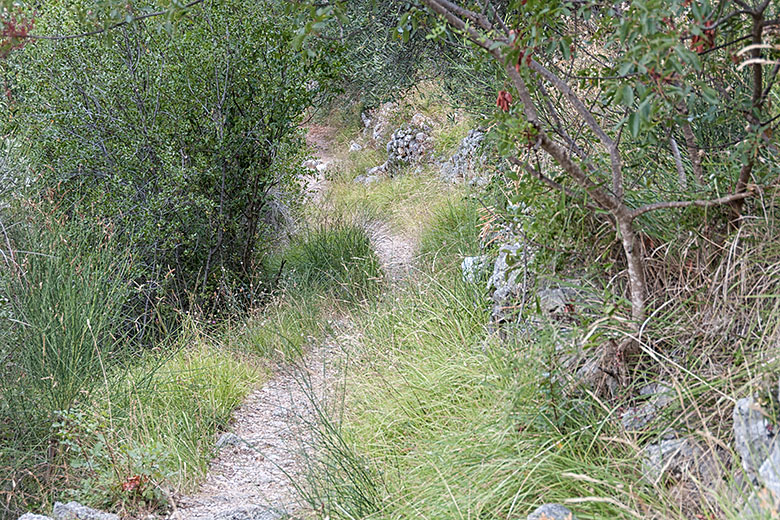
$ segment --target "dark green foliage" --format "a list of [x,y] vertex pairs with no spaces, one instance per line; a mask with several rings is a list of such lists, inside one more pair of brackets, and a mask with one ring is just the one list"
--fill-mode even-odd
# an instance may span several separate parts
[[[375,0],[355,0],[327,8],[316,10],[306,27],[299,30],[299,39],[322,33],[341,44],[343,69],[339,86],[347,93],[350,104],[357,100],[361,106],[374,107],[388,100],[394,99],[428,80],[439,80],[455,103],[477,113],[490,104],[496,88],[500,83],[500,68],[481,59],[481,55],[462,39],[447,32],[437,32],[428,21],[421,18],[422,6],[419,1],[379,2]],[[320,38],[308,38],[306,42],[317,42]]]
[[[295,198],[301,136],[298,127],[304,109],[315,99],[326,77],[317,56],[305,58],[291,46],[295,19],[273,1],[207,3],[190,10],[171,35],[159,32],[151,22],[126,25],[95,38],[36,43],[15,54],[6,69],[13,79],[9,104],[17,130],[33,144],[33,159],[45,185],[57,191],[63,211],[106,222],[133,254],[137,269],[132,273],[143,297],[137,304],[147,310],[157,298],[169,296],[181,307],[194,296],[197,303],[213,309],[236,295],[247,305],[256,300],[258,256],[264,252],[258,240],[273,238]],[[67,32],[74,22],[69,6],[49,8],[37,25],[41,32]]]

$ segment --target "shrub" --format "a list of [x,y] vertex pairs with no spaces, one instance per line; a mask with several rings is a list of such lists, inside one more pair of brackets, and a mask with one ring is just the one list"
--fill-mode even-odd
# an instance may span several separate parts
[[[161,296],[170,296],[173,303],[184,307],[194,295],[195,303],[214,308],[235,295],[251,305],[258,294],[259,258],[277,231],[281,212],[295,201],[302,138],[298,127],[304,110],[318,95],[317,79],[325,83],[328,72],[314,52],[305,56],[293,49],[294,10],[276,10],[276,1],[208,3],[192,8],[171,35],[159,32],[153,20],[124,25],[95,38],[38,41],[13,54],[5,65],[12,80],[5,102],[13,117],[6,127],[31,145],[30,159],[43,178],[39,190],[52,189],[62,200],[62,210],[97,221],[106,220],[136,260],[132,276],[141,289],[138,307],[146,309]],[[45,33],[69,33],[78,24],[78,7],[51,4],[36,22],[36,30]]]

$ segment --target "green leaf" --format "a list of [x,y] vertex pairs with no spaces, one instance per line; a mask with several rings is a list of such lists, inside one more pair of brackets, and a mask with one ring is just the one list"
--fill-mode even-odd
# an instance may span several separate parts
[[640,117],[638,112],[635,112],[630,115],[628,119],[628,123],[631,134],[634,138],[638,137],[640,128]]

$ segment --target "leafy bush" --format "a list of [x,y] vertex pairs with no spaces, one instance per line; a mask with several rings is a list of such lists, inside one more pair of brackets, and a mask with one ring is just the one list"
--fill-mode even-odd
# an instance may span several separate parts
[[[30,158],[43,180],[38,189],[51,189],[61,198],[62,211],[79,213],[94,221],[105,220],[136,260],[132,277],[141,288],[138,306],[145,310],[161,296],[169,296],[178,306],[186,306],[194,295],[195,303],[216,307],[234,295],[247,304],[255,303],[259,291],[257,279],[263,247],[277,233],[296,194],[302,140],[298,126],[304,109],[312,103],[330,73],[315,53],[305,57],[292,47],[296,11],[271,0],[259,2],[207,2],[188,11],[188,17],[180,21],[171,35],[159,31],[154,21],[124,25],[99,37],[40,41],[13,54],[5,66],[12,80],[6,105],[13,117],[7,127],[32,145]],[[69,33],[78,22],[77,7],[52,4],[35,23],[41,33]]]

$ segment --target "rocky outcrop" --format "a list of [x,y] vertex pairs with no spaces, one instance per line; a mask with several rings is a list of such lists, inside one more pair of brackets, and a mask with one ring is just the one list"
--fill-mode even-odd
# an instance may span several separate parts
[[385,141],[388,135],[392,116],[398,109],[397,103],[389,102],[383,104],[379,107],[368,112],[362,112],[361,117],[364,127],[364,134],[378,144]]
[[56,520],[120,520],[118,515],[94,509],[83,505],[77,502],[70,502],[65,504],[56,501],[53,507],[52,517]]
[[711,487],[722,475],[720,458],[700,443],[690,438],[678,438],[665,440],[645,446],[642,451],[643,458],[642,465],[643,478],[649,483],[656,484],[666,477],[671,477],[677,480],[686,480],[700,483],[705,487]]
[[367,186],[379,181],[379,176],[374,174],[370,175],[360,175],[356,177],[353,181],[354,183],[363,184]]
[[514,308],[517,301],[521,300],[531,285],[531,281],[527,279],[526,272],[522,264],[527,263],[528,259],[526,249],[520,241],[505,244],[500,247],[488,284],[493,306],[491,315],[494,322],[500,323],[506,319],[509,308]]
[[490,257],[487,255],[481,255],[477,256],[470,256],[463,259],[461,266],[462,277],[465,282],[471,283],[475,283],[481,279],[485,275],[486,275],[490,267]]
[[629,407],[621,412],[621,423],[625,431],[634,432],[638,432],[643,430],[655,420],[662,409],[666,407],[674,400],[675,394],[673,389],[664,383],[654,383],[640,388],[640,397],[644,398],[644,402],[640,405]]
[[[740,515],[741,519],[768,518],[780,511],[780,441],[777,434],[777,423],[780,418],[775,411],[763,407],[756,395],[737,400],[733,411],[735,448],[740,456],[745,475],[756,488],[747,501]],[[780,388],[773,388],[768,401],[777,403],[780,398]]]
[[482,185],[487,184],[489,177],[485,173],[486,157],[482,150],[482,145],[485,135],[483,129],[472,129],[462,140],[453,156],[441,165],[440,176],[443,181],[452,183],[465,181],[471,184]]
[[334,161],[328,161],[320,159],[308,159],[301,164],[302,167],[307,169],[316,171],[318,173],[324,173],[330,168]]
[[430,128],[428,128],[412,124],[403,126],[394,132],[386,146],[386,150],[388,154],[387,167],[388,172],[394,173],[404,165],[420,163],[430,148],[430,140],[429,136]]
[[769,455],[776,440],[776,433],[762,408],[754,397],[752,396],[737,400],[733,413],[733,426],[736,452],[740,455],[743,468],[747,477],[753,482],[757,482],[759,474],[759,469]]
[[51,517],[47,516],[30,513],[23,514],[18,520],[121,520],[118,515],[91,508],[74,501],[66,503],[55,502],[53,508]]

